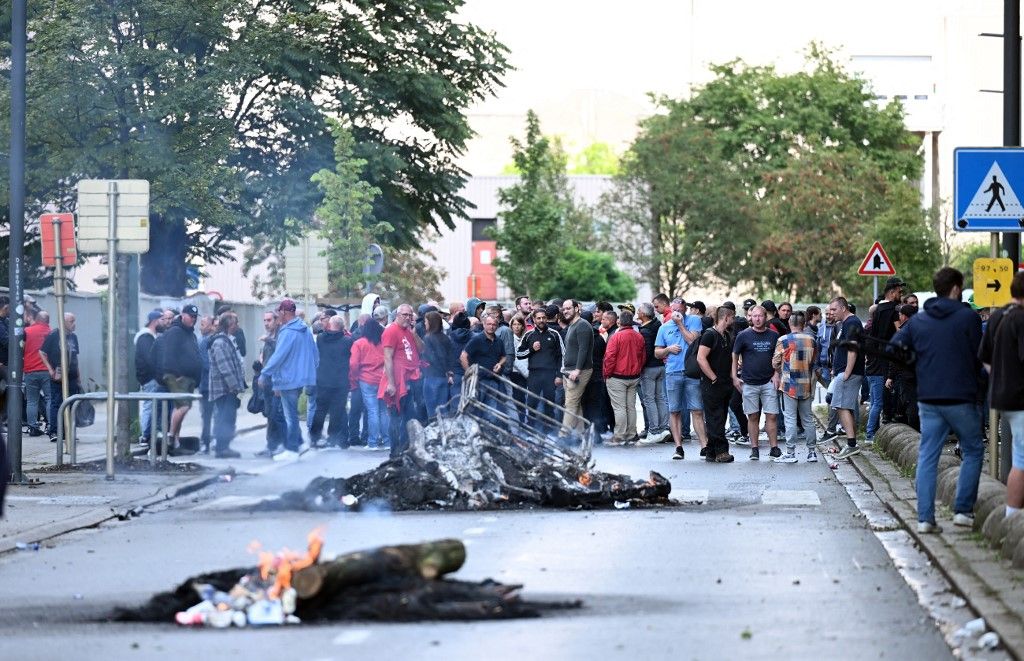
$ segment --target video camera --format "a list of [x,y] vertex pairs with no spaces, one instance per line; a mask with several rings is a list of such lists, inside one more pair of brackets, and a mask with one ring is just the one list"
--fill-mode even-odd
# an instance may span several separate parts
[[913,366],[916,361],[916,352],[902,345],[879,339],[866,334],[858,328],[848,337],[839,342],[837,346],[870,356],[893,362],[909,367]]

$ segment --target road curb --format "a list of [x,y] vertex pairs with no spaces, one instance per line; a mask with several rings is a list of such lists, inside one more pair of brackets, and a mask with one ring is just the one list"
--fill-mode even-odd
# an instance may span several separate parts
[[[881,429],[874,439],[879,454],[868,452],[851,458],[851,464],[929,558],[933,564],[968,602],[972,610],[985,619],[988,627],[999,634],[1003,648],[1015,659],[1024,659],[1024,611],[1021,607],[1021,590],[1015,583],[1016,572],[997,556],[965,534],[948,531],[938,535],[919,535],[916,530],[916,506],[896,493],[897,489],[913,492],[913,479],[905,474],[915,467],[893,460],[891,452],[906,458],[911,443],[916,451],[919,435],[911,429],[912,435],[898,429],[891,430],[880,439]],[[960,464],[954,457],[943,455],[956,465],[949,465],[939,473],[947,484],[952,481],[954,493]],[[999,491],[989,486],[990,493],[997,494],[984,501],[988,503],[999,496]],[[1023,529],[1013,548],[1024,539]],[[989,544],[992,537],[982,532]],[[974,532],[981,532],[977,523]],[[1001,496],[1005,500],[1005,486]],[[1003,511],[997,507],[1000,517]]]
[[18,539],[0,539],[0,555],[17,550],[17,544],[42,542],[73,531],[96,527],[104,522],[124,517],[126,512],[140,508],[144,508],[195,492],[221,479],[223,475],[234,474],[234,469],[219,470],[214,474],[194,478],[183,483],[162,487],[154,495],[118,504],[114,507],[98,508],[61,521],[42,525],[20,534]]

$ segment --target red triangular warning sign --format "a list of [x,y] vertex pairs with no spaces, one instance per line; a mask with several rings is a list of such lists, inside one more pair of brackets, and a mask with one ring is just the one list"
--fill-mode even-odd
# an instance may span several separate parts
[[895,275],[896,271],[880,243],[876,241],[868,252],[858,270],[858,274],[868,276],[890,276]]

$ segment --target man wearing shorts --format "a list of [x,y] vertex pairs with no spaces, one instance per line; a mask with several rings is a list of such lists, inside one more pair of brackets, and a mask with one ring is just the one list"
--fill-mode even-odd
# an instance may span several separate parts
[[979,357],[989,368],[992,387],[991,396],[991,406],[1000,411],[1010,424],[1012,440],[1012,463],[1007,482],[1006,517],[1016,513],[1024,506],[1024,272],[1017,272],[1012,280],[1010,293],[1013,300],[1009,306],[993,313],[986,328]]
[[733,349],[731,375],[735,388],[742,394],[743,410],[748,420],[748,431],[751,444],[750,461],[759,460],[759,432],[761,411],[765,413],[765,429],[769,439],[770,455],[773,459],[781,456],[777,436],[777,417],[779,412],[778,387],[778,376],[771,364],[779,334],[766,326],[767,314],[762,306],[757,305],[749,309],[747,317],[751,326],[737,334]]
[[856,438],[856,423],[855,412],[859,409],[861,388],[865,373],[865,358],[863,353],[839,345],[844,341],[858,337],[863,331],[863,325],[860,319],[850,311],[849,302],[843,297],[836,297],[829,305],[837,329],[836,342],[833,356],[832,371],[834,382],[831,406],[837,410],[840,423],[846,435],[846,444],[836,456],[841,460],[860,453]]
[[[701,319],[694,315],[684,316],[681,310],[676,309],[658,331],[655,342],[655,357],[665,360],[665,379],[669,418],[669,427],[675,446],[675,453],[672,459],[684,459],[684,451],[682,446],[683,430],[683,418],[686,410],[693,410],[693,427],[704,451],[707,443],[704,426],[702,400],[700,390],[700,379],[688,379],[684,373],[686,352],[688,347],[699,339],[702,329]],[[682,299],[675,299],[672,305],[685,309]]]
[[[179,316],[173,321],[160,339],[159,358],[163,384],[170,393],[191,394],[197,386],[202,373],[202,363],[194,328],[199,312],[195,305],[190,304],[184,306]],[[171,416],[170,431],[172,442],[169,448],[177,447],[182,423],[191,406],[192,399],[174,400],[175,408]]]

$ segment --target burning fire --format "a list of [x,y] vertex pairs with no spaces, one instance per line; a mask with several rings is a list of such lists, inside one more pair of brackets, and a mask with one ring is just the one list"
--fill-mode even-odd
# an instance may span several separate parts
[[258,553],[258,565],[260,578],[264,581],[274,580],[274,584],[268,591],[268,596],[273,599],[279,598],[283,591],[291,587],[291,581],[293,572],[309,567],[317,562],[323,546],[323,538],[324,526],[319,526],[311,531],[307,536],[308,546],[305,555],[292,551],[286,548],[276,554],[262,550],[262,545],[255,540],[249,544],[249,551]]
[[585,486],[590,486],[593,480],[592,475],[588,472],[584,472],[579,476],[578,480],[581,485]]

